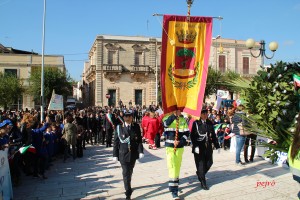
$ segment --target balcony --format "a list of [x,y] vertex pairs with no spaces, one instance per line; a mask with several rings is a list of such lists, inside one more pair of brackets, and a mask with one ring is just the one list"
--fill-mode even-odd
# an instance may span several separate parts
[[117,64],[103,64],[103,71],[104,77],[108,79],[112,82],[113,82],[121,77],[121,73],[123,72],[123,65]]
[[121,73],[123,70],[123,66],[119,64],[103,64],[103,71],[106,72],[110,72]]
[[96,66],[97,65],[90,65],[90,67],[86,70],[84,74],[85,74],[86,79],[90,80],[91,78],[95,76]]
[[129,71],[132,73],[143,73],[148,74],[153,71],[150,67],[149,65],[131,65]]
[[153,69],[151,69],[149,65],[131,65],[129,69],[131,76],[132,79],[138,82],[142,82],[140,81],[144,79],[150,74],[148,73],[153,73]]

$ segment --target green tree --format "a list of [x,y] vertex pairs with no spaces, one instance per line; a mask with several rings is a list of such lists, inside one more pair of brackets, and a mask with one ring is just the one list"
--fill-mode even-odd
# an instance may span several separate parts
[[254,133],[270,138],[276,142],[276,145],[272,144],[265,144],[271,149],[265,154],[271,157],[273,161],[277,158],[276,151],[280,151],[287,152],[288,148],[290,144],[292,135],[295,130],[295,117],[299,110],[299,96],[298,92],[295,94],[293,82],[293,74],[300,75],[300,63],[292,63],[278,62],[267,69],[258,71],[257,75],[250,81],[240,79],[234,83],[235,87],[239,86],[241,90],[241,98],[245,101],[245,105],[249,114],[248,120],[251,122],[251,126],[249,130]]
[[1,95],[0,102],[0,106],[4,108],[5,109],[10,105],[15,103],[20,97],[21,99],[22,94],[24,91],[22,85],[22,83],[16,76],[8,74],[7,75],[5,74],[0,73],[0,97]]
[[222,73],[219,71],[215,70],[210,66],[209,65],[208,71],[206,85],[204,97],[205,99],[209,96],[217,93],[217,88],[218,90],[222,79]]
[[234,72],[229,70],[224,73],[219,72],[221,71],[215,70],[210,66],[209,65],[208,72],[206,85],[205,92],[205,98],[213,94],[216,94],[218,89],[226,89],[230,91],[231,92],[233,92],[237,90],[232,84],[226,84],[228,81],[237,79],[240,75]]
[[[56,94],[63,95],[66,100],[66,96],[68,96],[72,94],[72,87],[73,81],[70,77],[69,75],[57,68],[49,68],[45,67],[44,74],[44,96],[46,105],[47,105],[51,98],[52,92],[54,88]],[[34,96],[34,101],[39,104],[40,104],[41,89],[41,68],[37,68],[30,74],[29,83],[30,81],[30,86],[28,90],[29,93]]]

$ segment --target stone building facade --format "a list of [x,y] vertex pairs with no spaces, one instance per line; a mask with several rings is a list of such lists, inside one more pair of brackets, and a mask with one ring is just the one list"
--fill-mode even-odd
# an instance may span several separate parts
[[[83,78],[83,91],[84,101],[86,105],[93,106],[118,105],[121,100],[124,105],[129,105],[130,100],[133,105],[144,105],[148,106],[157,103],[158,91],[160,76],[161,38],[125,36],[102,35],[98,35],[95,40],[89,52],[89,62],[84,63]],[[214,68],[223,72],[230,70],[245,76],[251,76],[255,75],[261,62],[261,58],[257,58],[251,57],[250,51],[245,47],[245,41],[228,39],[214,39],[212,45],[210,55],[209,65]],[[255,54],[258,48],[252,50]]]
[[[28,80],[30,76],[31,71],[36,68],[40,68],[42,64],[42,56],[36,53],[4,47],[4,46],[0,44],[0,70],[3,74],[8,73],[14,74],[21,80],[24,87],[29,87],[29,83]],[[56,56],[44,55],[44,67],[53,67],[58,68],[63,71],[66,71],[64,60],[64,56]],[[11,106],[15,108],[22,109],[29,108],[27,109],[35,108],[35,104],[31,95],[24,93],[21,99],[16,99],[15,104]]]

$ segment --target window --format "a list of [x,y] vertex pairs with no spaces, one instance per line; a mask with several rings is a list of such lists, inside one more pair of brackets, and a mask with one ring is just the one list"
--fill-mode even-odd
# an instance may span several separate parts
[[219,55],[219,71],[223,73],[225,73],[226,67],[226,61],[225,63],[226,59],[225,55]]
[[142,103],[142,90],[135,90],[135,103],[136,105],[140,105],[141,107]]
[[108,91],[109,96],[110,94],[110,98],[108,100],[108,106],[115,106],[116,104],[116,90],[115,89],[111,89],[109,90]]
[[243,57],[243,74],[249,74],[249,57]]
[[142,52],[135,52],[135,57],[134,64],[137,65],[141,65],[142,57]]
[[17,70],[18,69],[5,69],[4,71],[4,75],[11,75],[17,78],[18,77]]
[[113,57],[114,59],[114,53],[116,52],[112,51],[109,50],[108,53],[108,64],[113,64],[113,59],[114,61]]

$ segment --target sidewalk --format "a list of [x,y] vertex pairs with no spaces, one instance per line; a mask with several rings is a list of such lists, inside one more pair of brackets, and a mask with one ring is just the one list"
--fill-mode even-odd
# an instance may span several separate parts
[[[214,153],[214,164],[207,175],[207,184],[211,189],[207,191],[201,189],[200,184],[196,176],[193,154],[191,152],[191,147],[185,147],[180,177],[180,194],[181,199],[202,200],[226,200],[230,199],[237,200],[245,199],[250,200],[276,199],[280,200],[289,199],[297,199],[297,194],[299,190],[299,184],[294,181],[289,170],[269,163],[259,157],[255,157],[254,162],[243,167],[235,166],[234,162],[235,158],[235,154],[222,150],[220,154]],[[58,199],[62,200],[89,199],[125,199],[121,170],[120,164],[112,162],[112,148],[106,148],[103,146],[88,146],[84,153],[84,157],[74,160],[70,159],[65,163],[61,160],[56,160],[50,170],[45,173],[48,179],[44,180],[23,176],[21,185],[13,188],[14,194],[14,200],[54,200]],[[168,189],[168,174],[164,148],[157,150],[148,150],[145,144],[145,157],[141,161],[136,163],[133,174],[132,183],[133,190],[132,199],[149,199],[162,200],[172,199]]]

